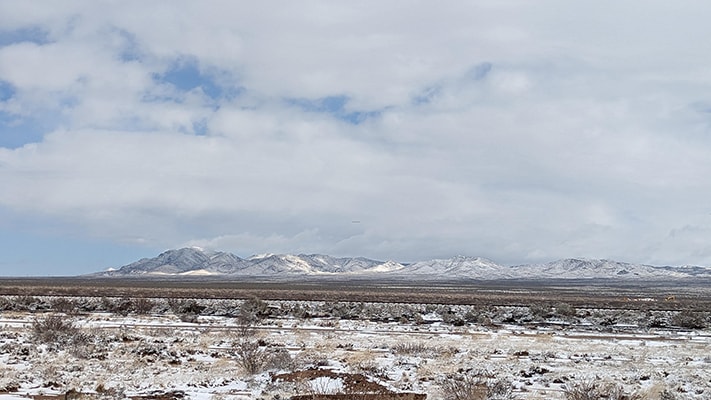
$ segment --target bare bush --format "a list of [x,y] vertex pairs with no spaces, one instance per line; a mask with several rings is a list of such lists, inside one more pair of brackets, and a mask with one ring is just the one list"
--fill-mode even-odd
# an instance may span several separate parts
[[392,348],[392,349],[395,354],[416,356],[420,356],[435,355],[442,351],[437,347],[427,345],[421,342],[410,342],[408,343],[399,343]]
[[71,300],[63,297],[55,299],[51,303],[51,309],[54,311],[67,314],[74,313],[76,312],[77,308],[76,304]]
[[441,389],[444,399],[449,400],[512,400],[516,398],[513,392],[513,386],[510,381],[503,379],[496,379],[490,374],[486,372],[481,371],[465,374],[461,374],[448,378],[441,383]]
[[696,312],[688,310],[684,310],[675,315],[672,319],[672,324],[679,327],[691,329],[703,329],[708,327],[709,325],[708,321],[709,317],[708,313],[702,312]]
[[627,394],[621,385],[608,382],[586,380],[568,385],[563,389],[567,400],[641,400],[642,396],[636,393]]
[[295,366],[295,362],[291,355],[285,347],[269,347],[263,340],[252,340],[245,338],[239,338],[233,346],[232,353],[236,358],[237,364],[247,373],[251,375],[258,374],[267,370],[292,370]]
[[667,389],[664,389],[660,394],[660,400],[677,400],[678,398],[675,394]]
[[254,329],[254,325],[269,315],[268,304],[265,302],[257,298],[252,298],[244,301],[241,305],[238,311],[237,320],[237,332],[239,336],[244,337],[252,336]]
[[487,400],[512,400],[517,397],[513,394],[513,384],[509,381],[505,379],[496,379],[487,383]]
[[513,392],[514,387],[510,380],[500,378],[496,378],[494,374],[484,370],[474,371],[449,377],[441,382],[440,386],[444,400],[514,400],[516,397]]
[[136,313],[140,315],[144,315],[148,314],[152,311],[155,306],[155,302],[153,300],[144,298],[138,298],[133,300],[133,308]]
[[4,311],[13,310],[14,306],[13,302],[9,300],[10,299],[4,297],[0,297],[0,311]]
[[198,315],[191,313],[183,313],[178,315],[179,318],[181,322],[190,323],[198,323],[199,321]]
[[42,308],[41,302],[36,298],[32,296],[18,296],[14,298],[14,305],[16,310],[29,311],[36,311]]
[[43,317],[38,317],[33,320],[32,325],[32,335],[35,340],[41,343],[50,344],[55,344],[60,345],[69,343],[73,337],[77,335],[79,331],[75,325],[74,320],[61,315],[51,314]]
[[21,383],[15,371],[0,364],[0,393],[5,392],[13,392],[17,391],[21,387]]
[[566,318],[574,317],[578,314],[576,309],[573,305],[566,303],[560,303],[555,305],[555,314],[561,317],[568,317]]
[[198,323],[198,316],[201,316],[206,307],[195,300],[173,299],[169,299],[168,304],[172,312],[179,317],[182,322],[194,323]]
[[206,307],[200,304],[195,300],[175,299],[169,299],[168,304],[172,312],[178,315],[182,314],[186,314],[201,315]]
[[530,313],[536,318],[540,320],[545,320],[552,317],[555,313],[553,308],[550,305],[542,303],[535,303],[531,305],[530,304],[529,309]]
[[101,308],[105,311],[114,313],[118,314],[122,316],[126,316],[130,314],[133,309],[133,301],[129,298],[109,298],[103,297],[101,300]]
[[470,375],[461,375],[449,378],[448,378],[441,383],[441,391],[445,400],[486,400],[487,391],[486,380],[478,376]]
[[276,370],[289,371],[295,368],[296,364],[293,358],[287,349],[283,347],[277,347],[269,350],[269,354],[266,365],[266,369],[272,370]]
[[125,398],[125,389],[122,387],[106,387],[103,383],[99,383],[95,390],[97,394],[99,399],[121,399]]
[[64,350],[68,353],[77,358],[98,358],[100,359],[105,357],[105,349],[99,344],[97,344],[97,335],[90,332],[86,332],[78,328],[75,324],[74,320],[61,315],[52,314],[42,317],[38,317],[33,320],[31,329],[32,331],[32,337],[34,341],[47,345],[49,349],[56,350]]
[[267,365],[267,356],[265,348],[260,347],[258,341],[243,340],[238,341],[236,345],[233,349],[233,352],[237,359],[238,364],[249,374],[254,375],[263,372]]

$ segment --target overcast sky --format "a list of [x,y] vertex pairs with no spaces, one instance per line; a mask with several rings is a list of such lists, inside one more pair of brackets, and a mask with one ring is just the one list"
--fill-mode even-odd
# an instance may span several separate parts
[[608,258],[636,263],[711,265],[711,2],[694,1],[499,1],[186,1],[4,1],[0,1],[0,275],[63,275],[93,272],[154,255],[166,249],[194,245],[248,256],[259,253],[320,253],[406,262],[461,255],[482,256],[506,265],[548,261],[569,257]]

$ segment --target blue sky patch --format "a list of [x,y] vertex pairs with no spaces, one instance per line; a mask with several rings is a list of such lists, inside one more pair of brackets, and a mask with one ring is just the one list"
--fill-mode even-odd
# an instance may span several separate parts
[[432,86],[425,89],[420,93],[415,96],[412,101],[414,105],[428,104],[438,95],[439,95],[442,89],[440,86]]
[[139,61],[141,60],[142,54],[140,47],[136,38],[133,34],[124,30],[117,30],[118,34],[123,41],[121,49],[119,55],[120,60],[124,62]]
[[494,65],[488,62],[484,62],[473,67],[467,72],[467,76],[471,79],[476,80],[484,80],[491,70]]
[[0,30],[0,47],[7,46],[13,44],[27,42],[34,43],[40,45],[46,44],[50,42],[48,32],[37,27],[33,27],[29,28],[25,28],[9,31]]
[[367,112],[354,112],[342,114],[339,117],[340,119],[355,125],[357,125],[369,119],[376,118],[383,114],[379,111],[369,111]]
[[207,134],[208,130],[207,119],[201,119],[201,120],[193,122],[193,130],[196,135],[200,136],[204,136]]
[[70,235],[42,232],[42,227],[25,225],[21,228],[10,226],[0,226],[0,240],[8,249],[0,263],[0,276],[18,276],[51,275],[55,276],[80,274],[104,270],[110,267],[117,267],[155,253],[157,249],[145,248],[95,239],[78,238]]
[[317,112],[338,113],[343,111],[344,107],[348,101],[348,97],[344,96],[329,96],[327,97],[319,98],[314,100],[310,99],[296,99],[289,101],[293,104],[301,108],[305,111],[312,112]]
[[214,99],[220,97],[222,90],[212,77],[200,71],[199,64],[195,59],[189,58],[184,58],[178,60],[172,67],[162,74],[154,74],[153,78],[158,82],[171,84],[181,91],[189,91],[200,87],[206,95]]
[[43,120],[37,119],[21,119],[16,116],[0,111],[0,147],[10,148],[12,149],[21,147],[27,144],[41,141],[44,135],[55,127],[60,117],[45,116]]
[[299,98],[286,100],[288,104],[298,107],[307,112],[326,113],[331,115],[341,120],[352,124],[357,125],[370,118],[376,117],[380,115],[381,111],[348,111],[344,108],[350,99],[346,96],[329,96],[321,98],[311,99]]
[[9,100],[11,98],[15,95],[16,91],[14,87],[9,83],[5,81],[0,80],[0,102]]

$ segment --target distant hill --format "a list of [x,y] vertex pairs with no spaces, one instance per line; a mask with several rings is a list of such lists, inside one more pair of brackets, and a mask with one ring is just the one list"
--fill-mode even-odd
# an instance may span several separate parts
[[696,266],[655,266],[627,263],[601,259],[586,259],[570,258],[543,264],[530,264],[514,266],[503,266],[485,258],[462,256],[403,264],[393,261],[379,261],[361,257],[352,258],[348,257],[339,258],[321,254],[269,254],[257,255],[244,259],[228,252],[208,251],[195,247],[166,251],[153,258],[145,258],[117,269],[91,274],[102,277],[163,276],[293,277],[306,276],[330,276],[424,280],[501,280],[598,279],[662,281],[695,278],[711,278],[711,268]]

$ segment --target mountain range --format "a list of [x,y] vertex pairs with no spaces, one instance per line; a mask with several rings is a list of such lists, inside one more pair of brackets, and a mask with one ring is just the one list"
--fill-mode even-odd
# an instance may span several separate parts
[[564,279],[666,280],[673,280],[695,278],[711,279],[711,268],[698,266],[656,266],[628,263],[602,259],[590,259],[570,258],[542,264],[529,264],[513,266],[503,266],[485,258],[462,256],[404,264],[393,261],[379,261],[361,257],[347,257],[339,258],[326,255],[313,254],[307,255],[265,254],[244,258],[225,252],[204,250],[196,247],[166,251],[153,258],[145,258],[119,268],[93,274],[102,277],[159,276],[216,276],[239,277],[283,277],[334,276],[368,278],[384,278],[422,280],[502,280],[506,279],[529,280]]

